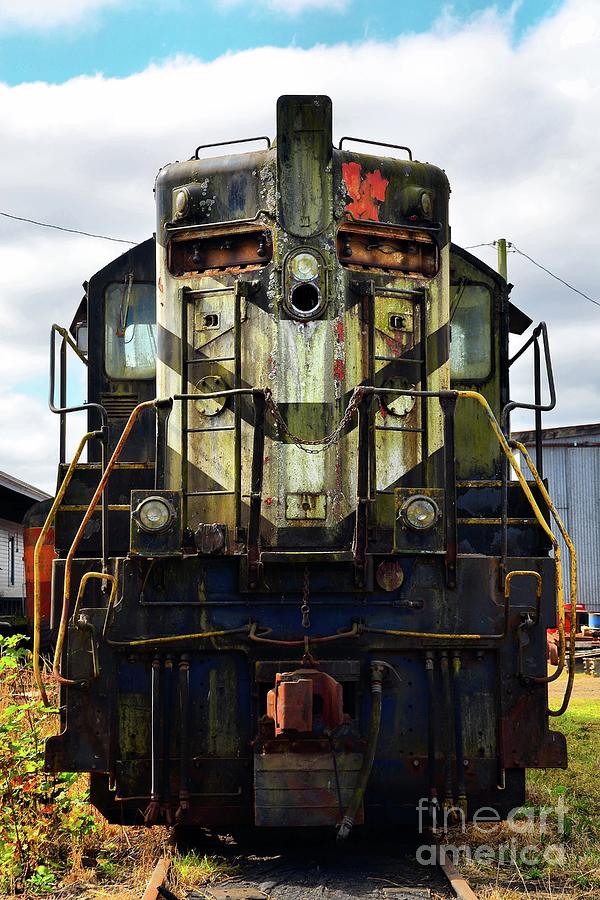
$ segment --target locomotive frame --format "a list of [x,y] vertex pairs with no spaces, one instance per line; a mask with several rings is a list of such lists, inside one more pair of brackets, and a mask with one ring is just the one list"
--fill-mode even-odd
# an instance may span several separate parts
[[[61,456],[58,497],[29,520],[38,569],[45,553],[52,555],[52,599],[44,597],[36,568],[34,658],[40,686],[39,649],[42,621],[50,616],[57,643],[52,673],[61,686],[61,735],[47,740],[47,768],[91,772],[91,800],[112,822],[175,821],[210,827],[337,826],[340,839],[357,823],[414,823],[422,797],[432,813],[469,817],[483,804],[505,815],[523,800],[526,767],[566,766],[565,738],[548,727],[548,716],[565,711],[574,672],[559,710],[548,711],[547,684],[561,673],[575,637],[565,635],[561,550],[548,523],[552,517],[569,545],[571,602],[576,602],[575,551],[532,461],[528,483],[515,462],[509,439],[509,330],[521,334],[532,322],[511,304],[505,280],[449,239],[447,176],[429,163],[360,153],[333,147],[331,100],[322,96],[279,98],[276,144],[234,156],[193,159],[161,169],[156,183],[158,233],[93,275],[69,333],[62,329],[61,401],[57,408],[65,433],[67,349],[87,327],[89,429],[69,467]],[[557,616],[560,638],[559,668],[546,674],[546,630]],[[545,326],[539,326],[524,347],[534,345],[536,386],[540,383],[540,340],[550,361]],[[536,425],[543,406],[536,388]],[[87,444],[89,463],[78,462]]]

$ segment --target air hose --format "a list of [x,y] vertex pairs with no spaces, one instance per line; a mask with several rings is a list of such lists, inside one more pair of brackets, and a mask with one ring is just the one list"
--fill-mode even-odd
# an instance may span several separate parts
[[368,740],[358,781],[355,791],[343,817],[337,833],[337,841],[341,843],[346,840],[354,825],[356,816],[363,800],[371,773],[376,751],[380,729],[382,706],[382,683],[387,664],[374,660],[371,664],[371,686],[372,706]]

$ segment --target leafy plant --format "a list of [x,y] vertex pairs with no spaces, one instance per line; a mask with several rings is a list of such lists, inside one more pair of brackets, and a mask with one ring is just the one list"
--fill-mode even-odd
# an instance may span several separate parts
[[78,776],[70,773],[48,775],[44,770],[44,738],[52,729],[56,709],[46,709],[39,700],[33,684],[25,636],[0,636],[0,891],[25,890],[32,894],[47,893],[56,886],[57,877],[64,868],[73,849],[73,842],[81,842],[96,827],[87,796],[78,791]]

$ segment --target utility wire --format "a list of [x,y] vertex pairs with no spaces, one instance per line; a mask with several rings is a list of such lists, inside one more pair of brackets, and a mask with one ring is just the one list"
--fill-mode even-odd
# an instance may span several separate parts
[[591,297],[569,283],[545,267],[518,248],[514,243],[509,244],[513,251],[529,260],[530,262],[570,289],[595,305],[600,306],[600,302]]
[[[595,305],[600,306],[600,302],[588,295],[557,275],[546,267],[521,250],[512,242],[507,241],[507,247],[509,252],[514,252],[525,258],[537,267],[571,290]],[[466,250],[474,249],[488,246],[493,247],[497,247],[497,241],[485,242],[465,247]]]
[[0,211],[0,216],[11,219],[39,226],[79,235],[121,243],[127,244],[135,246],[137,242],[99,234],[86,232],[81,230],[68,228],[63,226],[38,221]]

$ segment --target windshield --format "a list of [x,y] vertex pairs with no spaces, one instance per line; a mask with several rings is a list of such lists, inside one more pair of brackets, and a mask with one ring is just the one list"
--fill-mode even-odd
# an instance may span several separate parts
[[135,283],[132,276],[128,276],[123,282],[109,284],[105,292],[105,367],[107,376],[117,379],[149,379],[155,377],[156,363],[156,328],[155,285],[147,283]]

